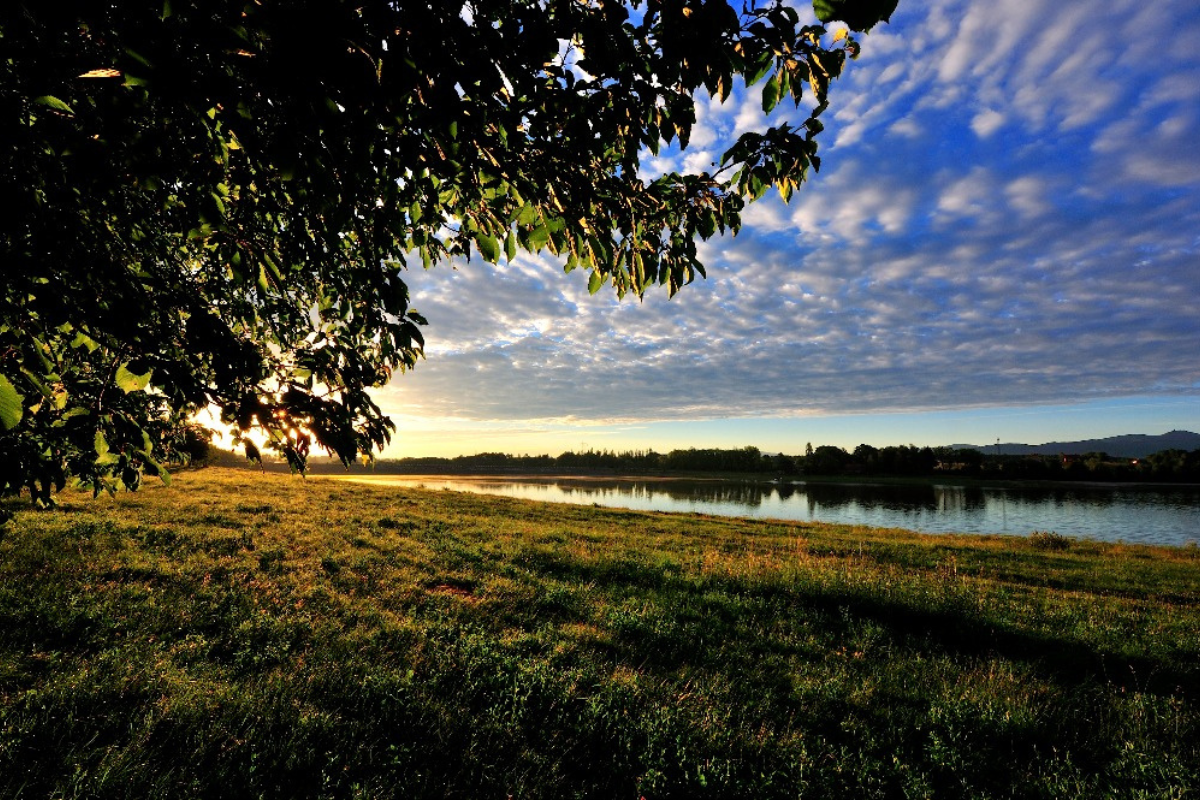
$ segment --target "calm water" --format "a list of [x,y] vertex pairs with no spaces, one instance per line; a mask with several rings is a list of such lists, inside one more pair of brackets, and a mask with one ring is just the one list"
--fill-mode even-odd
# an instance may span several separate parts
[[709,481],[650,481],[628,480],[475,478],[372,476],[351,478],[372,483],[474,492],[535,500],[661,511],[696,512],[716,515],[859,524],[882,527],[897,527],[931,533],[953,532],[1027,535],[1034,530],[1053,531],[1065,535],[1134,543],[1180,545],[1200,541],[1200,490],[1194,487],[1162,488],[1088,487],[998,489],[973,487],[794,484],[780,485]]

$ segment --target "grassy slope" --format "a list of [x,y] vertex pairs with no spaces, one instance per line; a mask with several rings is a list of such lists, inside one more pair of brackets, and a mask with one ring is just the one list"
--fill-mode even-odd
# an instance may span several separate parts
[[1004,537],[939,537],[850,527],[734,520],[538,504],[449,492],[426,492],[211,469],[117,500],[69,498],[63,513],[20,512],[0,544],[0,796],[661,797],[1196,797],[1200,781],[1200,552],[1075,542],[1063,551]]

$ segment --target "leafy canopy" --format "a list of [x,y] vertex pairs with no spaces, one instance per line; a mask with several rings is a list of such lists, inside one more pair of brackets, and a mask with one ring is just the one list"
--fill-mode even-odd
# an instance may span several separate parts
[[[0,11],[0,170],[11,210],[0,222],[0,492],[27,488],[43,503],[72,476],[100,490],[133,487],[177,451],[186,415],[213,404],[238,433],[258,426],[297,469],[315,444],[349,461],[387,443],[393,427],[367,393],[422,357],[421,317],[410,308],[404,268],[476,256],[489,263],[544,249],[591,273],[591,286],[640,295],[656,284],[673,293],[703,272],[694,241],[737,229],[743,204],[774,187],[786,198],[819,163],[816,143],[830,83],[860,48],[853,35],[802,24],[796,10],[780,2],[737,8],[719,0],[262,0],[8,0]],[[763,111],[809,94],[811,113],[802,125],[783,124],[740,137],[713,172],[642,177],[638,159],[665,146],[687,147],[697,93],[726,98],[736,83],[763,82]],[[896,0],[815,0],[816,16],[863,32],[892,13]]]

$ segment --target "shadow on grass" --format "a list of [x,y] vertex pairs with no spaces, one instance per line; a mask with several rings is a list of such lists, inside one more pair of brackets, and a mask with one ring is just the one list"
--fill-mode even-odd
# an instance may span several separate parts
[[908,653],[962,659],[993,658],[1024,665],[1040,676],[1066,689],[1102,684],[1122,690],[1194,698],[1200,695],[1200,664],[1149,655],[1132,655],[1079,641],[1068,633],[1057,635],[1015,629],[966,606],[967,597],[888,601],[861,591],[813,586],[805,583],[764,585],[730,576],[684,576],[677,568],[618,558],[597,565],[540,551],[526,554],[524,564],[546,578],[599,587],[603,593],[655,598],[658,608],[652,618],[615,620],[616,634],[637,657],[658,668],[673,670],[683,668],[719,669],[729,653],[710,644],[738,636],[744,646],[762,655],[795,656],[794,646],[764,633],[746,638],[765,614],[804,619],[832,639],[843,639],[867,625],[883,632],[886,643]]

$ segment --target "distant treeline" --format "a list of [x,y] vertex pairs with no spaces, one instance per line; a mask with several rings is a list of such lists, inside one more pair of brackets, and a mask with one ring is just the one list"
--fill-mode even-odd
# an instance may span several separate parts
[[[649,450],[614,451],[589,449],[582,452],[567,451],[558,456],[540,455],[534,456],[489,452],[451,458],[426,457],[379,461],[374,469],[378,472],[430,473],[507,472],[591,472],[636,474],[661,473],[718,473],[784,476],[861,476],[920,477],[953,476],[1030,480],[1070,480],[1200,482],[1200,451],[1166,450],[1141,459],[1117,458],[1100,452],[1081,455],[996,455],[973,449],[956,449],[945,447],[890,446],[878,448],[862,443],[851,452],[837,446],[808,446],[804,455],[764,454],[757,447],[672,450],[665,454]],[[320,472],[321,463],[312,464]]]

